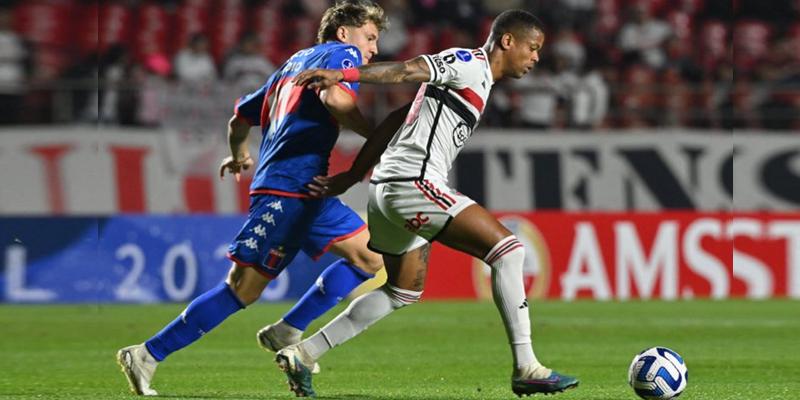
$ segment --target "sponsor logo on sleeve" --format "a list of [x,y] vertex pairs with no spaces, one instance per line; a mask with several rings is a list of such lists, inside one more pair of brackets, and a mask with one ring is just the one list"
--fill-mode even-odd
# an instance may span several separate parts
[[431,58],[434,62],[435,66],[438,70],[440,73],[444,74],[446,70],[445,71],[444,63],[439,55],[433,55],[435,56],[431,56]]
[[455,62],[456,56],[453,54],[448,54],[443,57],[443,58],[446,63],[451,64]]
[[460,60],[464,62],[469,62],[472,58],[472,56],[469,51],[465,50],[458,50],[455,54],[456,57]]

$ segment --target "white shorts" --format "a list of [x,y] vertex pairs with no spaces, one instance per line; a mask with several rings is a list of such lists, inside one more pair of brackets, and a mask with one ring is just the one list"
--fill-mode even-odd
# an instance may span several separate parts
[[406,181],[369,184],[368,223],[370,234],[369,248],[379,253],[398,256],[420,247],[425,244],[433,241],[452,219],[467,207],[476,202],[451,188],[444,182],[425,179],[421,181]]

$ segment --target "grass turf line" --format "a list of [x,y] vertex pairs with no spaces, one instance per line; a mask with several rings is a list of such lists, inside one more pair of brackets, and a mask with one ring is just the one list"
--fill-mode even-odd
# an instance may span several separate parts
[[[724,400],[729,399],[794,400],[800,389],[800,356],[795,350],[800,324],[800,303],[791,300],[738,301],[619,302],[532,302],[534,343],[538,359],[559,371],[580,377],[580,387],[549,399],[637,400],[626,382],[627,366],[636,352],[656,344],[672,348],[685,357],[689,370],[689,385],[682,400]],[[350,342],[328,353],[321,361],[322,374],[315,376],[315,388],[322,399],[516,399],[510,389],[511,358],[500,319],[492,303],[456,302],[425,302],[396,312]],[[144,341],[176,316],[184,305],[83,305],[77,306],[1,305],[0,314],[0,399],[133,399],[113,358],[117,348]],[[153,387],[169,399],[293,399],[270,356],[256,347],[255,332],[263,325],[273,321],[289,308],[290,304],[259,304],[235,315],[192,346],[172,355],[157,371]],[[340,310],[341,306],[310,327],[312,333]]]

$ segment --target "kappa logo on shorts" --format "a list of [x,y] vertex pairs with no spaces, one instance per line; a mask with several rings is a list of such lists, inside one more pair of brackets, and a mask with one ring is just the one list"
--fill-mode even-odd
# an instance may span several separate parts
[[422,226],[430,222],[430,218],[426,216],[425,217],[423,212],[418,212],[414,218],[406,219],[406,223],[404,227],[408,230],[412,232],[416,232],[420,230]]
[[267,207],[280,212],[283,212],[281,200],[275,200],[267,205]]
[[253,232],[259,236],[263,238],[266,238],[266,228],[263,226],[259,224],[253,228]]
[[248,238],[242,242],[244,246],[245,246],[251,249],[252,250],[257,250],[258,248],[257,241],[253,238]]
[[268,223],[274,226],[276,225],[273,214],[272,214],[268,212],[261,216],[262,221],[263,221],[266,223]]

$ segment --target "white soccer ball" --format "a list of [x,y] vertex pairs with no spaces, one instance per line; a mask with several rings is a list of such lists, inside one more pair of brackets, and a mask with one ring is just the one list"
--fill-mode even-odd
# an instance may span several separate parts
[[688,377],[687,367],[682,357],[674,351],[664,347],[653,347],[643,351],[634,357],[628,371],[628,382],[640,398],[648,400],[665,400],[677,398],[686,388]]

